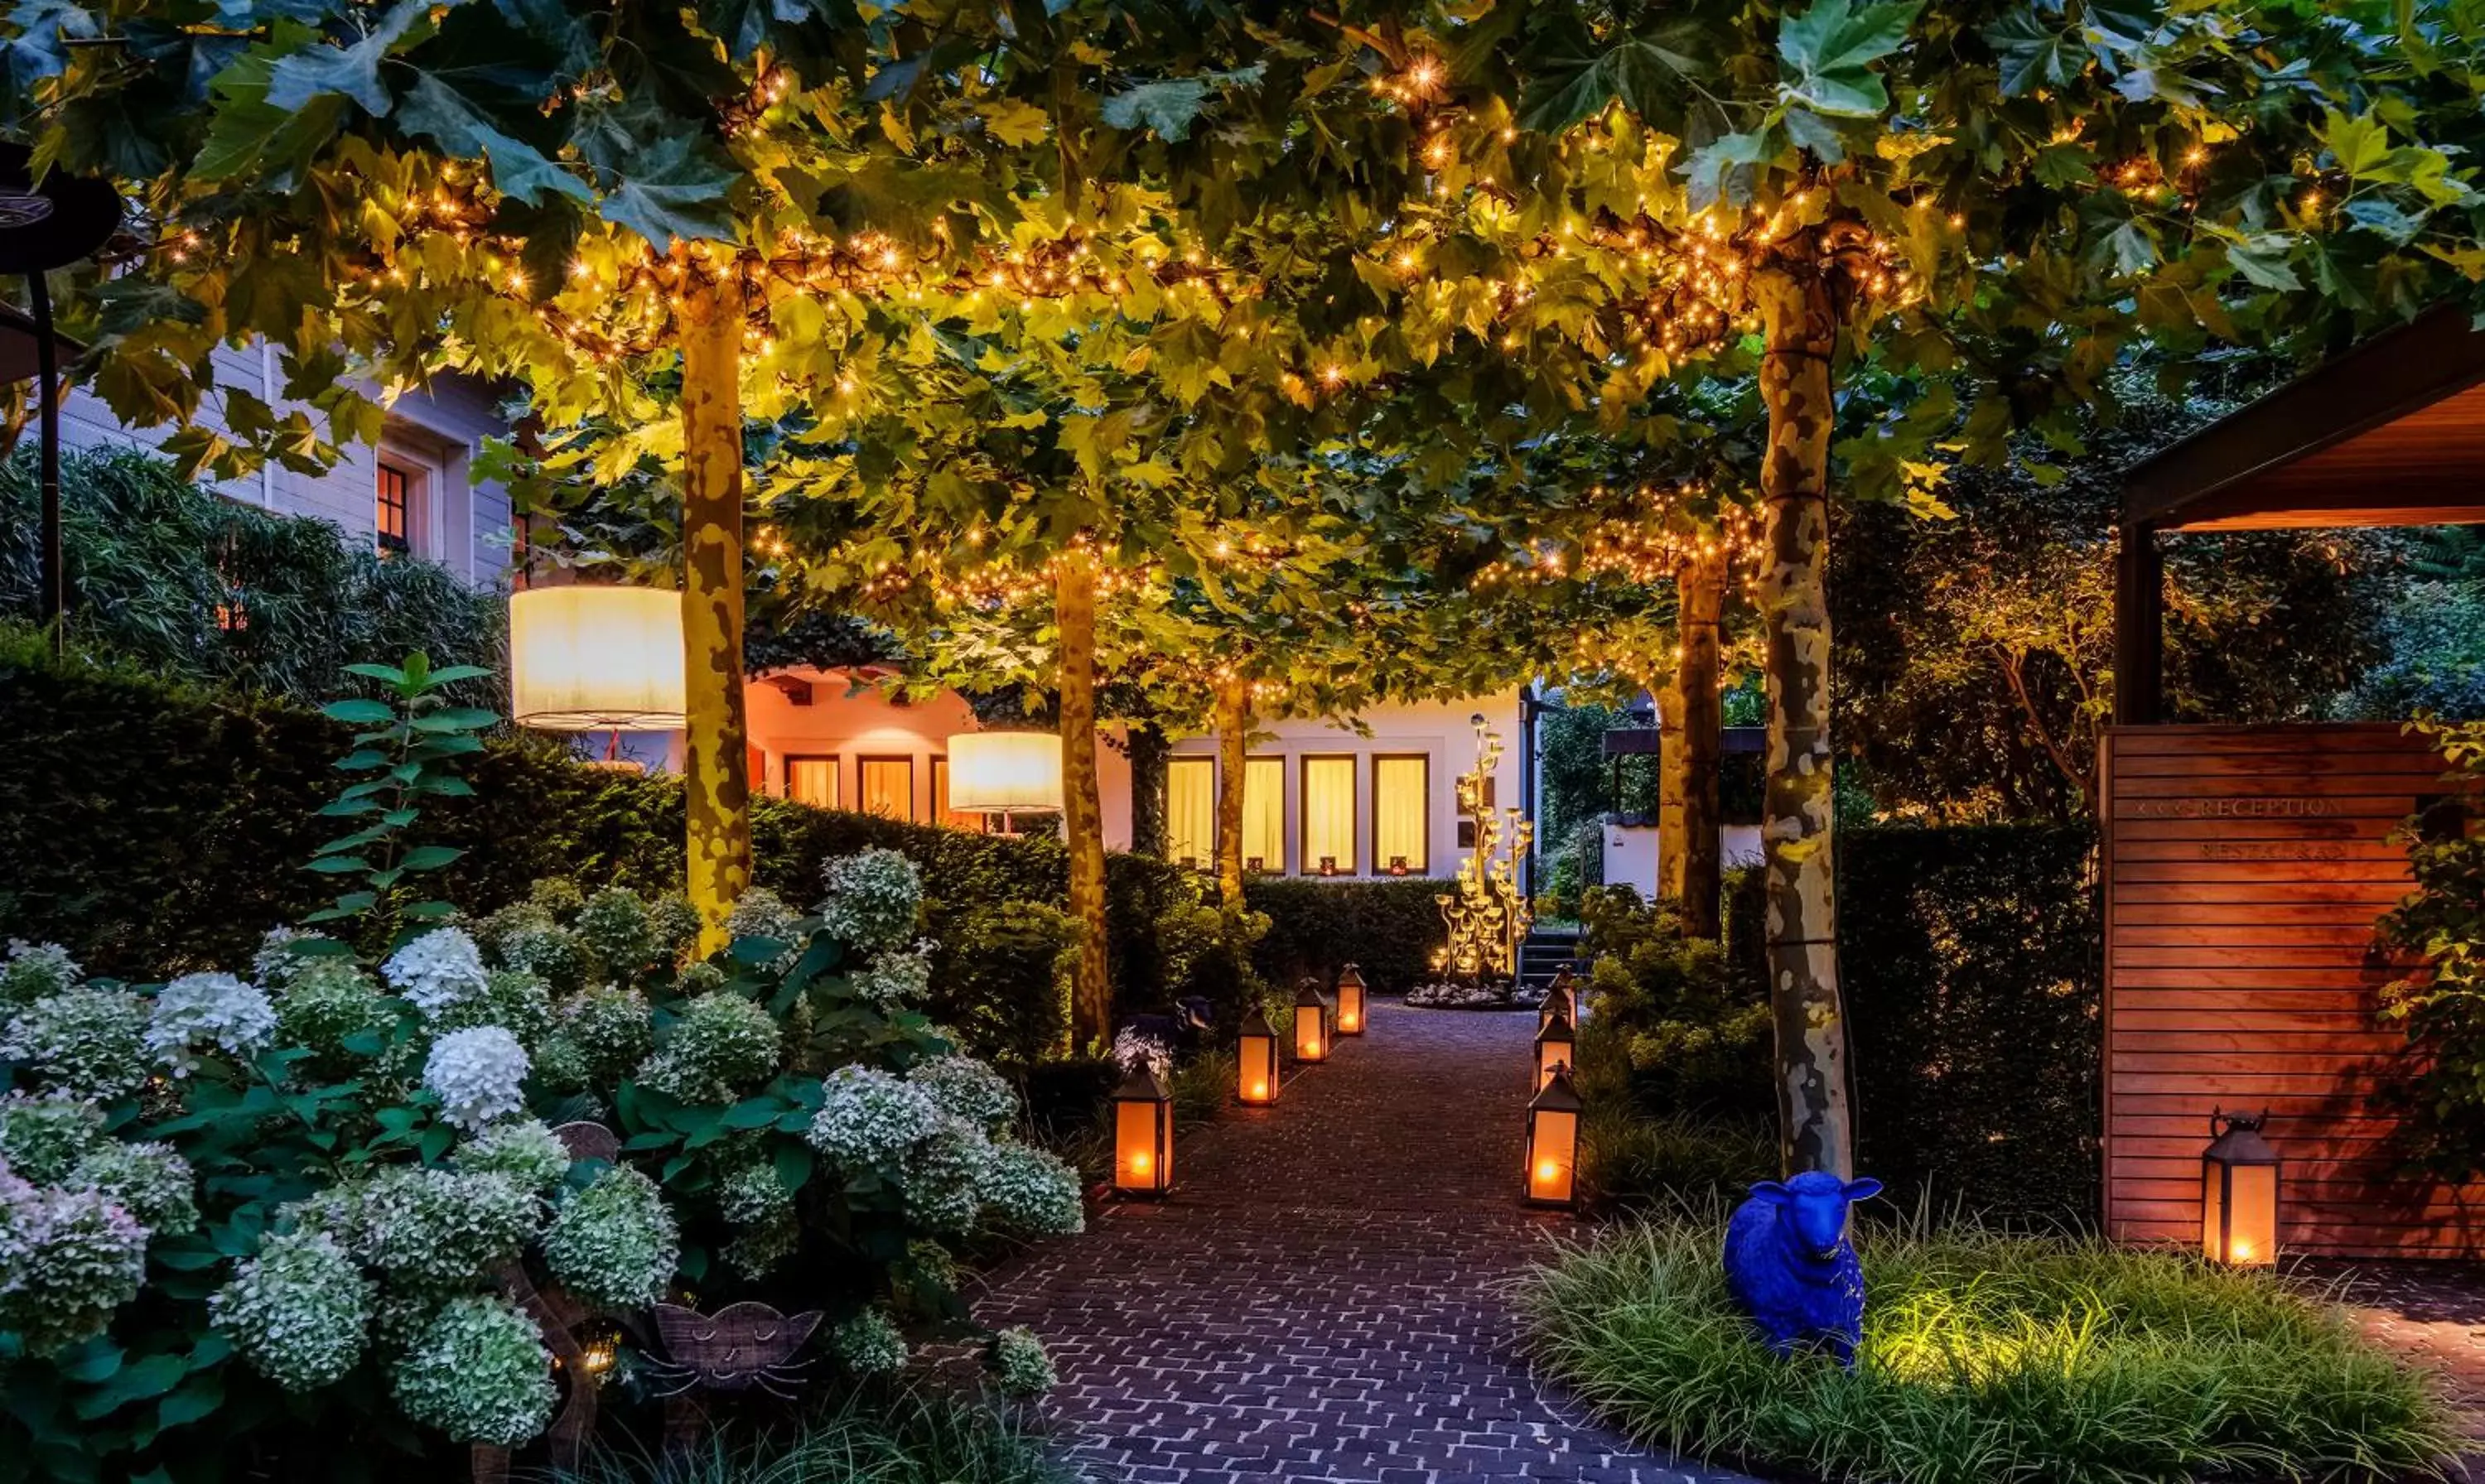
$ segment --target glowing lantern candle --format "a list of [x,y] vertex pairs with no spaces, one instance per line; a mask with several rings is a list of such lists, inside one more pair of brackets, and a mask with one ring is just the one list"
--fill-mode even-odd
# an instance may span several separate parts
[[948,806],[953,812],[1011,814],[1055,812],[1063,808],[1062,751],[1060,736],[1051,732],[1001,729],[956,735],[947,741]]
[[1113,1094],[1115,1138],[1115,1190],[1124,1195],[1161,1198],[1171,1189],[1173,1169],[1173,1112],[1170,1092],[1152,1070],[1143,1066],[1134,1068]]
[[2260,1134],[2268,1116],[2245,1117],[2213,1112],[2210,1121],[2213,1139],[2202,1157],[2202,1239],[2204,1255],[2211,1263],[2242,1267],[2270,1266],[2276,1262],[2279,1226],[2278,1204],[2281,1159]]
[[1558,1013],[1576,1022],[1577,1016],[1576,989],[1572,971],[1567,963],[1558,972],[1539,1009],[1539,1027],[1540,1033]]
[[1361,1037],[1364,1030],[1367,986],[1357,965],[1351,962],[1344,966],[1336,985],[1337,1019],[1337,1035]]
[[1327,1021],[1328,1004],[1314,983],[1305,982],[1298,993],[1294,1019],[1294,1038],[1296,1058],[1300,1063],[1320,1063],[1325,1060],[1329,1050],[1330,1033]]
[[1527,1116],[1525,1201],[1530,1204],[1568,1207],[1575,1205],[1575,1167],[1580,1117],[1585,1107],[1566,1068],[1560,1068],[1531,1101]]
[[1267,1106],[1275,1104],[1280,1090],[1278,1038],[1264,1012],[1255,1007],[1242,1023],[1239,1039],[1239,1071],[1237,1089],[1238,1100],[1246,1106]]
[[511,718],[523,726],[553,731],[669,731],[684,727],[686,700],[682,601],[677,591],[615,586],[563,585],[525,589],[510,596]]
[[1575,1036],[1569,1014],[1565,1012],[1554,1015],[1543,1023],[1535,1040],[1537,1076],[1536,1087],[1540,1090],[1550,1085],[1554,1077],[1575,1067]]

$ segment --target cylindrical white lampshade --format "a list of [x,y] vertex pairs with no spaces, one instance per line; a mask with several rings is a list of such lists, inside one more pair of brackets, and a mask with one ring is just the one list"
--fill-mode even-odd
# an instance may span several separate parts
[[509,633],[513,718],[521,725],[555,731],[663,731],[682,728],[686,712],[682,602],[679,592],[619,586],[567,585],[523,590],[512,595]]
[[998,812],[1011,813],[1055,811],[1063,809],[1062,744],[1057,733],[1020,730],[997,730],[956,735],[948,739],[948,808],[958,812]]

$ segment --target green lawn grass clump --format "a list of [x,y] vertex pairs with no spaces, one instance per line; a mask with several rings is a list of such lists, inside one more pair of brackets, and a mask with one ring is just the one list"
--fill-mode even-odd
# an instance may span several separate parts
[[2263,1275],[2218,1271],[2178,1253],[2119,1248],[2091,1240],[2011,1237],[1974,1228],[1929,1234],[1866,1230],[1859,1241],[1870,1295],[1858,1370],[1850,1376],[1822,1356],[1781,1361],[1761,1348],[1727,1294],[1721,1274],[1722,1216],[1668,1218],[1619,1229],[1560,1255],[1529,1279],[1522,1295],[1534,1357],[1603,1417],[1643,1442],[1680,1453],[1859,1484],[2096,1484],[2200,1480],[2383,1480],[2427,1475],[2453,1445],[2452,1423],[2429,1382],[2359,1337],[2342,1312]]
[[667,1453],[627,1447],[597,1452],[576,1475],[537,1475],[533,1484],[1076,1484],[1076,1474],[1050,1457],[1042,1442],[977,1399],[921,1386],[837,1398],[805,1418],[801,1430],[782,1437],[739,1440],[714,1432],[683,1451]]

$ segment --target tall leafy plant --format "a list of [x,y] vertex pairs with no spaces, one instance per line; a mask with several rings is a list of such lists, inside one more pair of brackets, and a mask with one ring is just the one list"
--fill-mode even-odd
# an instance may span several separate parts
[[2473,824],[2485,802],[2485,721],[2436,726],[2431,732],[2452,768],[2451,781],[2461,791],[2412,822],[2404,835],[2417,890],[2380,922],[2381,940],[2407,957],[2409,969],[2383,991],[2383,1015],[2407,1029],[2413,1061],[2397,1091],[2409,1116],[2409,1158],[2421,1168],[2447,1179],[2464,1179],[2485,1170],[2485,836]]

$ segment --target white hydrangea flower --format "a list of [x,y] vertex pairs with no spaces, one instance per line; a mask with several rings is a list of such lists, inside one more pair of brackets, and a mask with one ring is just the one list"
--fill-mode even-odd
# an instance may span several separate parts
[[919,1003],[929,993],[931,970],[928,942],[918,942],[913,952],[885,955],[867,967],[857,971],[849,977],[849,986],[856,997],[884,1008],[897,1008]]
[[828,861],[823,872],[827,894],[819,909],[823,928],[849,949],[867,956],[894,949],[913,937],[922,896],[919,871],[909,857],[893,850],[876,848]]
[[103,1331],[115,1310],[137,1296],[145,1271],[146,1231],[128,1212],[98,1190],[44,1189],[24,1181],[0,1163],[0,1329],[15,1331],[27,1354],[45,1357]]
[[1014,1327],[995,1334],[986,1362],[1002,1393],[1023,1400],[1041,1397],[1054,1387],[1058,1379],[1049,1355],[1040,1338],[1029,1328]]
[[893,1164],[941,1129],[945,1119],[931,1091],[884,1070],[851,1066],[837,1068],[823,1083],[824,1102],[809,1127],[808,1141],[843,1167],[855,1168]]
[[1008,1121],[1018,1111],[1018,1094],[1005,1078],[982,1062],[963,1055],[948,1055],[921,1063],[909,1071],[907,1080],[927,1089],[944,1111],[978,1125],[988,1127]]
[[401,1410],[415,1422],[437,1428],[458,1443],[512,1447],[533,1439],[549,1423],[558,1396],[551,1355],[532,1319],[502,1298],[471,1296],[451,1300],[423,1325],[392,1369],[392,1390]]
[[329,1385],[350,1370],[364,1352],[373,1295],[372,1286],[336,1238],[323,1231],[301,1230],[264,1236],[256,1255],[239,1265],[232,1280],[209,1298],[209,1318],[252,1366],[288,1391],[306,1391]]
[[259,982],[270,985],[284,985],[298,959],[289,945],[304,934],[292,927],[280,925],[268,930],[254,957],[253,963],[254,973]]
[[909,1219],[922,1229],[945,1235],[962,1235],[973,1228],[981,1210],[981,1174],[993,1158],[992,1144],[980,1126],[944,1113],[938,1132],[907,1153],[901,1164],[899,1183],[905,1196]]
[[96,1191],[128,1212],[152,1236],[184,1234],[198,1226],[194,1174],[186,1162],[170,1144],[158,1142],[127,1143],[105,1139],[85,1154],[68,1173],[63,1184],[69,1189]]
[[136,1090],[147,1078],[148,1002],[133,993],[86,984],[25,1005],[0,1033],[0,1059],[19,1062],[47,1086],[69,1093],[107,1101]]
[[904,1369],[909,1357],[905,1339],[889,1316],[880,1309],[867,1309],[839,1323],[828,1336],[828,1347],[839,1364],[856,1377],[865,1377],[893,1374]]
[[172,981],[158,992],[145,1040],[149,1050],[178,1077],[186,1076],[202,1064],[196,1050],[203,1044],[214,1046],[238,1059],[247,1060],[270,1044],[277,1027],[277,1014],[269,998],[261,989],[229,973],[195,973]]
[[1124,1027],[1116,1035],[1111,1047],[1112,1059],[1126,1074],[1144,1067],[1161,1079],[1170,1076],[1174,1049],[1162,1039],[1145,1033],[1134,1027]]
[[5,1014],[7,1006],[20,1005],[74,987],[81,980],[84,972],[63,946],[55,943],[33,944],[14,937],[8,941],[5,959],[0,959],[0,1014]]
[[445,1120],[469,1133],[478,1133],[524,1109],[523,1085],[530,1068],[529,1058],[515,1037],[504,1027],[485,1025],[451,1032],[437,1039],[426,1060],[423,1078],[424,1087],[439,1096]]
[[617,1309],[641,1308],[664,1299],[679,1257],[679,1229],[653,1179],[634,1169],[617,1165],[601,1171],[587,1186],[561,1203],[541,1242],[547,1268],[573,1294],[589,1304]]
[[1048,1234],[1074,1234],[1084,1230],[1083,1195],[1079,1175],[1071,1166],[1050,1152],[1013,1141],[995,1141],[977,1174],[978,1194],[987,1220],[1026,1232]]
[[574,1162],[570,1150],[541,1120],[524,1119],[498,1123],[468,1140],[455,1153],[456,1166],[463,1171],[504,1174],[523,1189],[543,1195],[562,1183]]
[[455,1289],[513,1259],[538,1229],[543,1203],[507,1174],[396,1165],[382,1170],[324,1209],[305,1209],[297,1220],[346,1233],[360,1258],[387,1278],[392,1288],[436,1292]]
[[400,948],[383,963],[381,972],[393,989],[429,1018],[453,1006],[485,993],[489,984],[478,948],[465,931],[445,927],[417,937]]

